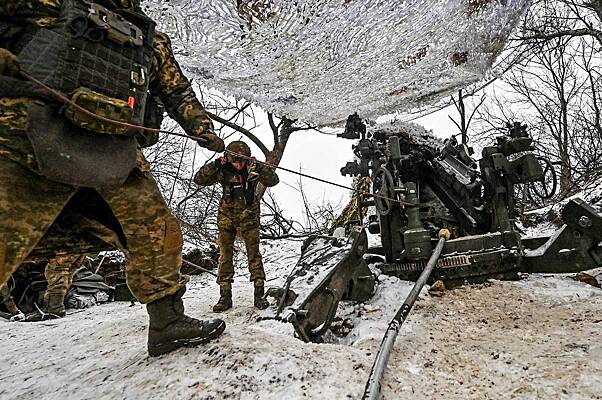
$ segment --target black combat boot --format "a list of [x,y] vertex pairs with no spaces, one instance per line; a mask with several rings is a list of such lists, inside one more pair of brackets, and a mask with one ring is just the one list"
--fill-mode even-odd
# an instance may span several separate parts
[[232,308],[232,293],[231,289],[224,288],[220,288],[220,297],[218,301],[213,307],[213,311],[216,312],[223,312],[227,310]]
[[8,319],[12,321],[23,321],[25,318],[25,316],[18,307],[12,298],[7,299],[4,304],[8,312],[0,311],[0,317],[3,318]]
[[254,289],[254,306],[259,309],[262,310],[266,309],[269,305],[269,302],[265,299],[264,286],[262,285],[260,286],[255,286]]
[[219,319],[214,319],[206,321],[198,320],[185,315],[182,297],[186,289],[185,286],[176,293],[147,304],[147,310],[149,317],[148,351],[150,356],[156,356],[164,354],[184,346],[193,346],[207,342],[220,336],[224,331],[226,326],[225,322]]
[[35,322],[48,320],[61,318],[65,316],[64,295],[62,294],[45,294],[44,298],[44,302],[40,310],[39,308],[35,311],[26,315],[25,319],[22,321],[29,322]]

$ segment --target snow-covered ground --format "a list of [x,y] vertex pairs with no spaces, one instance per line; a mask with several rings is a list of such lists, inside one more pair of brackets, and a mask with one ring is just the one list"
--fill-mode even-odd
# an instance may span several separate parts
[[[392,315],[411,287],[411,283],[381,275],[375,298],[364,304],[341,304],[338,316],[347,321],[350,332],[346,337],[329,335],[327,344],[306,344],[294,338],[291,326],[275,321],[255,322],[259,314],[252,306],[252,289],[239,256],[240,274],[234,285],[234,309],[221,315],[229,323],[226,332],[219,340],[197,348],[183,349],[158,358],[148,358],[145,347],[147,318],[143,306],[126,303],[112,303],[76,312],[61,320],[27,324],[0,322],[0,399],[360,399],[381,338]],[[531,276],[517,282],[494,281],[481,285],[473,285],[446,292],[442,297],[432,297],[424,290],[399,336],[383,384],[383,399],[429,399],[442,397],[454,399],[516,398],[525,399],[557,398],[584,399],[602,398],[602,291],[565,276]],[[272,285],[280,284],[299,256],[300,241],[278,241],[264,244],[263,249],[268,277]],[[212,317],[211,306],[218,298],[218,288],[210,275],[194,277],[184,298],[188,313],[196,317]]]

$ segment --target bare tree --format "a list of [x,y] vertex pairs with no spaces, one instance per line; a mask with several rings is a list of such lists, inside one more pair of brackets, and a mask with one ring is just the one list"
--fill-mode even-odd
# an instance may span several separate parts
[[335,204],[327,202],[316,203],[310,201],[304,191],[301,179],[298,183],[298,190],[303,203],[303,221],[299,221],[291,218],[287,218],[274,197],[269,190],[267,190],[262,201],[263,208],[261,226],[261,237],[265,239],[296,238],[306,237],[313,234],[328,234],[331,226],[340,210],[340,204]]
[[577,3],[571,0],[551,1],[536,1],[526,16],[521,30],[516,40],[523,43],[526,55],[505,74],[502,83],[498,84],[496,90],[489,91],[488,99],[477,114],[478,125],[488,134],[503,129],[508,122],[519,120],[527,123],[536,142],[538,154],[548,158],[556,165],[560,181],[560,197],[565,197],[594,183],[602,171],[599,158],[599,151],[602,147],[602,130],[600,126],[600,80],[602,65],[598,49],[602,43],[599,28],[602,24],[599,14],[591,3]]
[[451,97],[452,102],[458,114],[459,121],[456,121],[452,116],[448,115],[450,119],[458,129],[462,144],[468,144],[469,140],[469,128],[475,114],[478,109],[483,103],[485,100],[485,95],[481,95],[479,102],[472,107],[472,111],[469,116],[468,113],[465,102],[465,97],[462,90],[459,90],[457,98]]
[[602,32],[600,23],[602,19],[602,1],[598,0],[587,1],[561,0],[537,0],[532,3],[530,10],[527,14],[524,21],[522,35],[519,39],[532,42],[544,42],[558,38],[574,38],[589,37],[594,39],[602,45]]

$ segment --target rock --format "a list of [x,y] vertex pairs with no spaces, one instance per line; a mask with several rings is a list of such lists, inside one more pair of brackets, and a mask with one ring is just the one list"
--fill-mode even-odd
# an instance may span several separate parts
[[586,273],[578,273],[573,279],[577,280],[575,281],[583,282],[595,287],[600,288],[600,282],[594,277],[593,276]]
[[333,321],[330,328],[333,333],[339,336],[343,336],[344,337],[348,335],[354,327],[354,324],[352,320],[348,318],[342,319],[344,318],[336,317]]
[[447,289],[444,282],[440,280],[438,280],[430,287],[429,292],[430,295],[436,297],[440,297],[444,295],[444,293]]

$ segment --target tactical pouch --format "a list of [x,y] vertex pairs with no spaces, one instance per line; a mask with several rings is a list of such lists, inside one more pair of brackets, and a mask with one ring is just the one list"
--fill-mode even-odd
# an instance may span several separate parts
[[28,115],[28,126],[26,133],[33,147],[40,173],[51,180],[76,186],[82,186],[96,188],[122,185],[136,165],[137,149],[137,143],[134,137],[119,135],[100,135],[88,134],[78,127],[70,123],[63,117],[54,111],[52,107],[40,102],[34,102],[29,106]]
[[[144,126],[149,128],[160,129],[164,116],[165,109],[162,103],[156,98],[151,96],[148,99],[146,106],[144,121]],[[159,139],[159,133],[155,131],[139,131],[136,137],[139,143],[142,148],[149,147],[157,143]]]
[[94,114],[92,116],[71,105],[66,106],[64,113],[68,120],[77,126],[96,133],[123,135],[127,134],[130,129],[126,126],[111,123],[104,121],[96,116],[122,122],[128,122],[132,121],[133,115],[133,111],[126,101],[109,97],[86,88],[78,88],[73,94],[71,100],[76,104]]
[[[126,10],[108,9],[88,0],[63,0],[58,21],[48,28],[41,28],[21,40],[14,47],[18,49],[18,60],[23,71],[62,93],[73,95],[76,102],[102,116],[114,115],[120,120],[142,125],[150,82],[149,70],[153,57],[154,22],[144,15]],[[125,133],[123,128],[114,124],[110,127],[105,123],[100,123],[100,129],[90,127],[91,120],[76,110],[69,110],[69,118],[77,125],[93,131],[115,134]],[[87,93],[80,88],[88,88]]]

